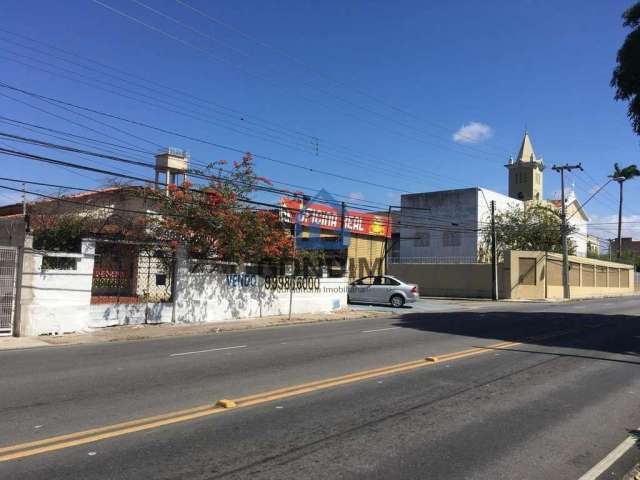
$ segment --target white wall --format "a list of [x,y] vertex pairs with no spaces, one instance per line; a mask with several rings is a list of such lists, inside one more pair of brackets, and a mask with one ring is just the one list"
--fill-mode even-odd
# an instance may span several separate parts
[[[92,328],[131,324],[176,322],[181,323],[213,322],[274,315],[284,315],[289,313],[290,291],[285,289],[275,290],[265,289],[265,278],[252,275],[241,276],[250,284],[245,285],[235,277],[217,273],[190,273],[188,261],[180,249],[175,284],[175,309],[173,303],[91,304],[91,290],[95,249],[95,242],[87,241],[82,243],[82,254],[31,251],[25,255],[21,304],[20,335],[57,334],[75,332]],[[327,313],[346,306],[348,280],[344,278],[321,278],[318,290],[294,291],[291,304],[292,314],[317,313]],[[42,271],[42,260],[44,256],[57,256],[76,259],[76,270],[52,270]]]
[[[86,329],[88,320],[94,260],[95,246],[94,242],[83,242],[81,254],[51,252],[29,251],[24,254],[20,320],[20,335],[56,334],[72,332]],[[42,270],[42,261],[44,256],[72,258],[76,260],[76,270]]]
[[316,313],[327,313],[347,306],[348,278],[321,278],[319,290],[294,290],[293,294],[287,289],[274,290],[265,288],[265,278],[255,275],[230,275],[215,273],[190,273],[187,259],[178,258],[178,273],[175,292],[175,322],[182,323],[213,322],[244,318],[288,314],[291,300],[291,312],[295,314]]
[[[491,190],[480,188],[478,190],[478,198],[477,203],[478,207],[477,214],[477,220],[479,228],[490,223],[491,219],[491,201],[496,201],[496,213],[503,212],[515,208],[523,208],[524,202]],[[483,234],[481,230],[478,234],[478,247],[482,246]]]
[[[400,256],[405,258],[418,257],[464,257],[475,258],[480,248],[483,236],[482,232],[474,233],[471,229],[479,228],[485,223],[490,221],[490,201],[496,201],[496,212],[524,205],[521,201],[491,190],[480,188],[470,188],[403,195],[401,201],[400,234]],[[444,246],[443,230],[459,231],[460,239],[460,246]],[[430,232],[430,245],[422,247],[416,239],[422,234],[421,229]]]
[[576,229],[576,232],[568,237],[575,244],[576,248],[575,254],[578,256],[587,257],[587,244],[588,224],[581,218],[579,218],[579,215],[575,215],[575,217],[569,219],[568,223]]
[[[471,232],[462,232],[461,228],[474,228],[477,223],[477,188],[472,188],[451,190],[402,195],[401,199],[400,230],[400,258],[430,257],[475,257],[477,250],[477,236]],[[459,236],[459,245],[445,246],[443,237],[446,230]],[[428,234],[428,243],[419,239]]]
[[94,304],[90,305],[88,322],[87,326],[90,328],[98,328],[111,326],[168,323],[172,322],[173,312],[173,303],[163,302],[165,303],[104,304]]

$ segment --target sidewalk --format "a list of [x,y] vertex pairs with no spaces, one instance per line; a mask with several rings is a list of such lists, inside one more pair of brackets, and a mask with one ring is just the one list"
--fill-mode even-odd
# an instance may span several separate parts
[[51,345],[37,337],[0,337],[0,350],[6,350],[23,349],[47,346]]
[[24,337],[0,337],[0,350],[7,350],[75,344],[90,344],[121,341],[135,341],[139,340],[214,334],[222,332],[291,325],[335,321],[362,318],[369,318],[393,315],[385,311],[358,311],[350,310],[336,312],[328,314],[318,314],[296,315],[289,320],[287,315],[245,319],[241,320],[191,324],[153,324],[106,327],[83,332],[54,336]]

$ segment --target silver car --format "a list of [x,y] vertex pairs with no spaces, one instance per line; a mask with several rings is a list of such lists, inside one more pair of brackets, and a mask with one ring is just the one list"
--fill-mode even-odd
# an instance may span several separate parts
[[349,302],[377,303],[382,304],[390,303],[394,307],[398,308],[409,302],[415,302],[419,296],[417,285],[411,284],[407,284],[392,276],[387,275],[385,276],[370,276],[361,278],[349,284],[348,297]]

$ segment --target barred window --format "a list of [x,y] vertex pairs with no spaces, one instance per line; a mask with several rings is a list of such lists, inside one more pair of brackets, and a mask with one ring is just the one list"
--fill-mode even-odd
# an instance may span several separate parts
[[460,232],[452,231],[443,231],[443,247],[453,247],[461,245],[461,237]]
[[429,231],[425,229],[417,229],[415,233],[414,246],[419,247],[429,247],[431,242],[431,236]]

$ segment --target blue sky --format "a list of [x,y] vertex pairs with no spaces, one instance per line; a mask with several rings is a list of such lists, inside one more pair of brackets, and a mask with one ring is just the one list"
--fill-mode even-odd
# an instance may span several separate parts
[[[267,157],[357,180],[351,181],[257,158],[258,172],[276,181],[303,186],[310,192],[322,188],[371,206],[397,204],[400,191],[414,192],[471,186],[481,186],[507,193],[506,160],[516,154],[526,125],[537,153],[549,164],[582,162],[587,172],[568,177],[583,202],[594,186],[605,181],[614,163],[640,163],[639,142],[626,120],[626,104],[615,102],[609,82],[617,51],[625,36],[620,16],[631,1],[488,1],[433,2],[341,1],[215,2],[183,0],[216,20],[210,20],[173,0],[99,0],[103,3],[158,30],[153,30],[89,0],[57,2],[4,0],[2,28],[119,69],[143,89],[61,60],[67,55],[0,30],[0,82]],[[0,115],[108,141],[126,142],[146,151],[162,145],[186,148],[198,162],[239,158],[238,153],[99,117],[119,131],[22,94],[0,89],[1,93],[56,114],[58,118],[0,95]],[[60,168],[2,156],[4,176],[93,188],[105,180],[99,175],[74,173]],[[615,220],[617,189],[612,184],[586,207],[596,223]],[[2,141],[6,145],[47,154],[54,158],[124,170],[151,178],[150,170],[100,161],[92,163],[80,157]],[[627,184],[625,213],[630,221],[640,221],[640,182]],[[545,197],[553,197],[560,187],[556,173],[545,171]],[[3,123],[0,131],[41,136]],[[471,124],[468,135],[454,137],[459,128]],[[72,56],[73,61],[99,69],[97,65]],[[17,194],[4,191],[2,200],[16,199]],[[176,89],[170,92],[141,78]],[[59,116],[96,129],[92,132]],[[615,225],[600,227],[613,232]],[[118,140],[98,136],[105,133]],[[136,157],[153,158],[139,152]]]

